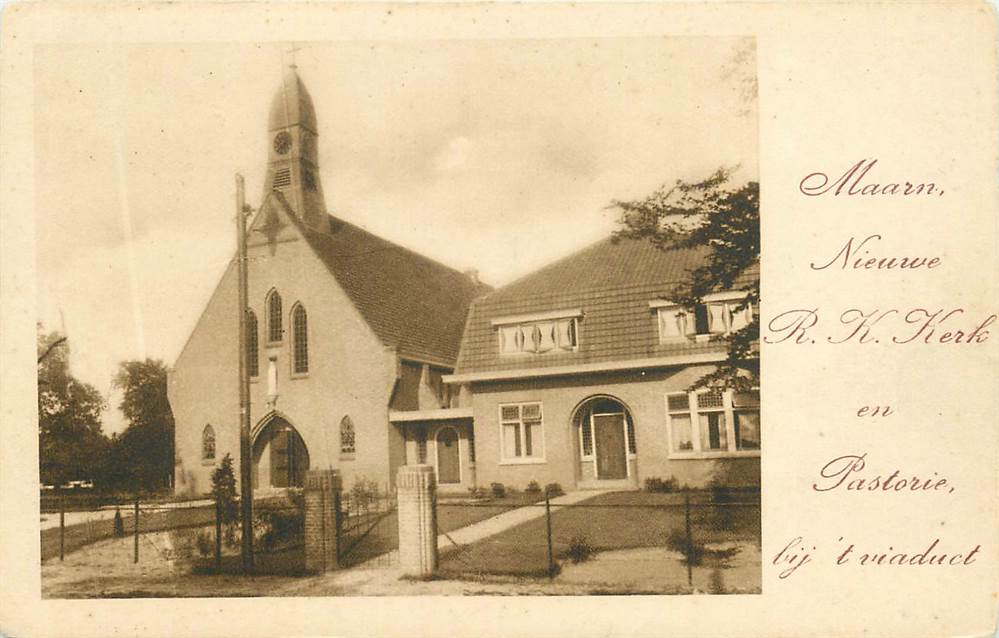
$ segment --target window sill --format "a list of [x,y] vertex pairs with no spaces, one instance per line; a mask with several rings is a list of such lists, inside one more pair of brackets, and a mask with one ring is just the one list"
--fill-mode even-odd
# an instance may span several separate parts
[[280,347],[283,343],[283,341],[267,341],[264,345],[265,348],[276,348]]
[[356,454],[354,453],[341,453],[338,458],[342,461],[350,461],[355,460]]
[[694,460],[707,459],[730,458],[758,458],[762,455],[760,450],[743,450],[739,451],[722,451],[700,452],[670,452],[667,458],[670,460]]
[[502,459],[499,461],[499,465],[533,465],[546,464],[547,461],[543,458],[525,458],[521,459]]
[[215,465],[215,459],[202,459],[201,464],[203,466],[209,467]]
[[520,358],[543,357],[557,354],[568,355],[578,353],[579,349],[578,345],[570,349],[555,348],[542,352],[532,352],[528,351],[522,352],[500,352],[500,358]]
[[306,372],[300,372],[298,373],[291,373],[289,376],[290,379],[295,380],[299,379],[308,378],[310,373]]

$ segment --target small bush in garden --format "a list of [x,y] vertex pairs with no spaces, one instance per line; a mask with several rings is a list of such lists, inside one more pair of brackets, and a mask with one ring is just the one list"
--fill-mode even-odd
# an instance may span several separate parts
[[468,488],[470,498],[475,499],[483,499],[487,497],[488,493],[482,486],[477,486]]
[[544,491],[547,497],[552,498],[564,495],[564,491],[559,483],[554,482],[546,485]]
[[358,477],[350,492],[350,498],[357,508],[367,511],[378,499],[380,495],[380,491],[378,485],[374,480],[370,480],[363,477]]
[[199,531],[196,536],[195,540],[198,553],[203,557],[207,557],[214,552],[214,545],[212,535],[205,531]]
[[506,489],[503,483],[494,482],[490,485],[492,493],[495,498],[503,498],[506,494]]
[[702,563],[706,550],[704,545],[691,539],[689,541],[685,532],[679,529],[673,529],[667,535],[665,543],[668,548],[681,554],[683,563],[693,566],[697,566]]
[[578,535],[572,537],[566,555],[574,564],[577,564],[589,560],[595,552],[595,550],[584,535]]
[[304,527],[304,513],[294,509],[262,509],[255,516],[254,532],[255,540],[258,536],[263,548],[270,550],[281,544],[299,540],[303,537]]
[[541,490],[540,486],[536,480],[530,481],[524,491],[531,494],[539,493]]
[[713,501],[717,503],[724,503],[730,501],[732,496],[731,489],[725,485],[713,482],[709,486]]
[[677,481],[674,477],[664,480],[659,477],[650,477],[645,480],[645,490],[649,492],[668,493],[675,492],[678,488]]

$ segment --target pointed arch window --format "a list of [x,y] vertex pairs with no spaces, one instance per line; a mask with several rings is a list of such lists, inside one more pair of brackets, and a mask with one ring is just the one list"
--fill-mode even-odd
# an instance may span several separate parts
[[292,312],[293,352],[293,371],[296,373],[307,373],[309,369],[308,346],[308,334],[307,315],[306,311],[302,305],[296,304]]
[[259,374],[259,351],[258,322],[255,313],[251,310],[247,310],[247,314],[246,327],[247,327],[246,342],[247,370],[250,377],[257,377]]
[[279,342],[282,340],[283,332],[282,320],[283,316],[282,301],[280,294],[275,290],[270,293],[267,299],[268,325],[268,342]]
[[216,454],[216,442],[214,429],[211,424],[207,424],[204,429],[202,435],[202,460],[207,461],[214,461]]
[[349,416],[344,416],[340,424],[340,443],[342,455],[354,455],[356,448],[355,427]]

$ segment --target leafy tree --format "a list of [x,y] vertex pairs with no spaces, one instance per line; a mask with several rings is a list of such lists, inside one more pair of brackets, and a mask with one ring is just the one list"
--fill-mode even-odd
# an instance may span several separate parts
[[[732,169],[720,168],[704,180],[692,182],[680,180],[662,186],[646,198],[633,201],[613,201],[610,207],[619,210],[621,229],[615,234],[620,237],[649,240],[660,249],[681,248],[701,248],[707,250],[707,258],[704,264],[691,270],[686,278],[676,284],[670,294],[670,299],[690,309],[702,303],[704,296],[712,292],[733,289],[750,267],[758,264],[760,252],[759,205],[759,183],[754,181],[739,185],[732,185]],[[759,317],[754,313],[752,322],[729,336],[727,358],[716,370],[698,379],[691,388],[704,387],[746,389],[758,383],[759,373]],[[736,311],[745,309],[748,303],[757,308],[760,298],[760,282],[758,275],[737,289],[746,292],[746,298],[736,307]]]
[[106,401],[95,388],[74,378],[69,371],[66,337],[56,332],[44,333],[43,327],[39,323],[37,338],[38,364],[39,469],[41,482],[59,486],[71,480],[88,480],[100,482],[100,470],[107,455],[109,444],[102,432],[102,413]]
[[119,407],[129,424],[125,431],[115,441],[115,464],[126,469],[125,473],[135,488],[156,489],[171,485],[174,465],[174,420],[167,396],[167,367],[159,360],[146,359],[145,361],[129,361],[121,363],[113,384],[124,391]]

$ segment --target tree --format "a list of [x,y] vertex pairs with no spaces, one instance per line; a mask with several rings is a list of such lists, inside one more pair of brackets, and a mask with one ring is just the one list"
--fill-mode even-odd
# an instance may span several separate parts
[[[720,168],[704,180],[693,182],[679,180],[662,186],[646,198],[633,201],[613,201],[610,207],[619,210],[621,228],[615,236],[649,240],[660,249],[679,248],[706,248],[708,253],[705,263],[689,272],[687,278],[677,283],[670,294],[670,299],[690,309],[702,303],[704,295],[723,290],[732,290],[748,270],[759,262],[760,250],[759,206],[759,183],[752,181],[736,186],[732,185],[732,169]],[[729,336],[727,358],[716,370],[698,379],[691,387],[731,388],[742,391],[759,383],[759,317],[754,313],[752,322]],[[756,309],[760,299],[760,281],[757,275],[738,289],[746,293],[746,297],[734,310],[744,310],[749,303]]]
[[106,401],[95,388],[74,378],[69,371],[66,337],[56,332],[46,333],[39,323],[37,335],[38,369],[39,467],[41,482],[48,484],[60,485],[73,480],[86,480],[100,482],[100,471],[108,451],[108,442],[102,432],[102,413]]
[[220,462],[219,466],[214,469],[211,476],[212,485],[211,496],[216,501],[221,522],[225,527],[225,538],[228,545],[236,545],[236,528],[239,518],[239,502],[237,498],[236,483],[233,467],[233,461],[231,455],[227,453]]
[[159,360],[146,359],[145,361],[129,361],[121,363],[113,384],[124,392],[119,407],[129,424],[125,431],[115,441],[116,464],[123,468],[133,487],[150,490],[171,486],[174,464],[174,420],[167,396],[167,367]]

